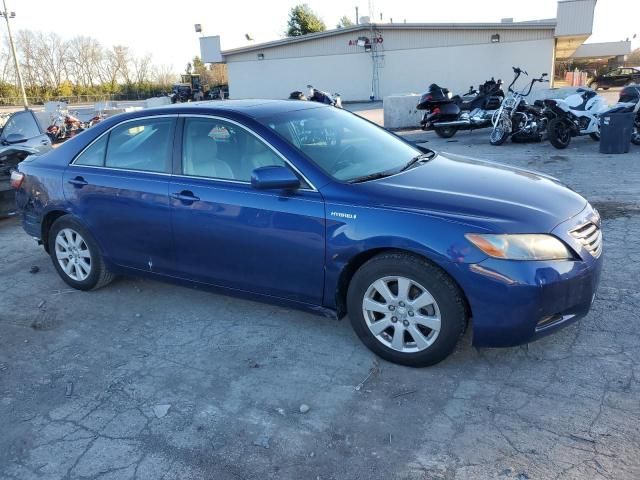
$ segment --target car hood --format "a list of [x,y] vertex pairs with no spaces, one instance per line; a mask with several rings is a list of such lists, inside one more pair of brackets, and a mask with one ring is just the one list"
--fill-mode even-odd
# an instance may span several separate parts
[[361,184],[366,190],[367,197],[373,199],[376,205],[424,214],[439,216],[473,225],[489,231],[511,233],[549,233],[555,226],[582,211],[587,203],[585,199],[552,177],[542,174],[501,164],[450,154],[439,154],[434,159],[400,174]]

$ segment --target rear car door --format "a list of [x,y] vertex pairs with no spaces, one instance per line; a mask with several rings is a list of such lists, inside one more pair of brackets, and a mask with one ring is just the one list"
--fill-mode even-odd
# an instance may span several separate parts
[[71,203],[73,211],[85,224],[93,234],[107,259],[120,266],[161,273],[167,272],[172,267],[173,253],[168,196],[174,133],[177,117],[165,115],[126,120],[103,134],[78,155],[65,171],[63,181],[66,199]]
[[[182,146],[177,174],[172,179],[170,189],[176,259],[183,276],[207,283],[312,304],[320,305],[323,297],[325,235],[324,202],[319,192],[269,144],[241,125],[227,119],[197,116],[190,116],[181,120],[183,125],[179,128]],[[252,169],[271,165],[282,165],[292,169],[301,179],[302,187],[294,191],[252,189],[250,181]]]

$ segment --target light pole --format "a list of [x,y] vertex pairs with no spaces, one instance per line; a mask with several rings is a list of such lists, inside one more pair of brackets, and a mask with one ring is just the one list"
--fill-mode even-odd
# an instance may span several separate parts
[[19,87],[21,92],[23,103],[25,110],[28,109],[28,103],[21,73],[15,47],[12,36],[9,19],[11,18],[15,18],[15,12],[8,12],[6,4],[6,0],[3,0],[3,10],[0,14],[0,16],[4,17],[6,21],[9,41],[12,52],[13,57],[18,80]]

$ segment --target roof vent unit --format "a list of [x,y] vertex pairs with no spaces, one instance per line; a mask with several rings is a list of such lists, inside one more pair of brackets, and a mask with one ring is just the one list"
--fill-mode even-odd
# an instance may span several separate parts
[[514,18],[512,17],[508,18],[503,18],[501,19],[501,23],[514,23]]

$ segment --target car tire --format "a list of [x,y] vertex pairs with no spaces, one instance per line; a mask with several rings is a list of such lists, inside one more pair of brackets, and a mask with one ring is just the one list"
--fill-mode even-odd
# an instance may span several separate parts
[[547,127],[548,137],[550,142],[555,148],[560,149],[564,149],[570,144],[571,138],[571,134],[569,128],[563,120],[558,118],[553,118],[549,123]]
[[600,132],[594,132],[589,134],[590,138],[595,141],[600,141],[601,137],[601,136]]
[[107,270],[102,255],[93,237],[81,223],[70,215],[66,215],[57,219],[50,228],[48,239],[49,252],[55,268],[62,279],[70,286],[76,289],[86,291],[100,288],[108,284],[114,279],[114,275]]
[[[462,292],[452,279],[438,267],[417,256],[399,253],[382,253],[368,261],[356,271],[349,285],[347,296],[347,310],[353,329],[364,344],[377,355],[391,362],[414,367],[423,367],[436,364],[450,355],[464,332],[468,316],[465,302]],[[380,290],[386,291],[384,298]],[[386,289],[377,285],[386,285]]]
[[458,128],[453,126],[451,127],[438,127],[434,128],[435,133],[440,137],[443,138],[447,139],[453,137],[457,132]]

